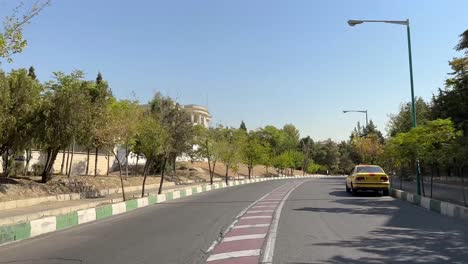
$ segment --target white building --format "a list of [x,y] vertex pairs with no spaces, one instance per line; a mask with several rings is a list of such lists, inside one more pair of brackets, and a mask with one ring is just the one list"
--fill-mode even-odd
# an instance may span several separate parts
[[209,112],[207,108],[203,106],[192,104],[184,106],[184,110],[190,115],[192,123],[195,124],[202,125],[206,127],[209,127],[212,117]]

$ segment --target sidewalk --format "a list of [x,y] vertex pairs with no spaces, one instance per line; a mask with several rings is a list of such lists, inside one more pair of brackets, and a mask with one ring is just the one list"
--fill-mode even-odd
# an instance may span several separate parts
[[[47,216],[60,215],[83,209],[95,207],[101,205],[114,203],[123,201],[121,193],[114,193],[100,198],[88,198],[76,200],[62,201],[53,201],[36,204],[31,206],[11,209],[0,210],[0,226],[10,225],[15,223],[29,221]],[[199,185],[201,183],[190,183],[188,184],[183,184],[163,187],[163,193],[174,190],[181,189],[195,185]],[[127,200],[141,197],[141,190],[126,192],[126,196]],[[159,188],[150,188],[145,190],[145,194],[157,194]]]

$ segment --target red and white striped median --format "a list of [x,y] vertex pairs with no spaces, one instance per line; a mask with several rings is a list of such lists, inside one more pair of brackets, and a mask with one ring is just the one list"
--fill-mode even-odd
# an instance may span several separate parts
[[292,182],[284,185],[276,189],[253,204],[235,220],[233,224],[224,236],[222,240],[213,248],[206,262],[208,264],[255,264],[260,263],[262,250],[265,246],[269,235],[271,231],[274,215],[280,204],[294,188],[298,186],[298,182]]

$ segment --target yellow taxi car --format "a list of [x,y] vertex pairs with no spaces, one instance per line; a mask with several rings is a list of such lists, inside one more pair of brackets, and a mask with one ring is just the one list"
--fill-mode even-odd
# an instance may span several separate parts
[[385,196],[389,195],[389,190],[390,186],[389,177],[382,168],[376,165],[358,165],[354,167],[354,168],[346,178],[346,192],[351,192],[354,196],[358,191],[362,191],[371,190],[381,192]]

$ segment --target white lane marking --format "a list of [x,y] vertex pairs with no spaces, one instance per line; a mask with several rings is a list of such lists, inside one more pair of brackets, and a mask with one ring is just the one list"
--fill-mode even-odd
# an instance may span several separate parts
[[246,217],[242,217],[241,220],[248,219],[259,219],[272,218],[272,216],[244,216]]
[[236,236],[226,237],[222,240],[222,242],[226,242],[242,240],[255,239],[264,238],[266,235],[266,233],[262,234],[259,234],[243,235]]
[[263,201],[280,201],[283,199],[273,198],[267,198],[265,199],[261,200]]
[[246,214],[257,213],[272,212],[274,212],[274,210],[254,210],[246,212]]
[[261,263],[273,263],[273,257],[276,239],[279,221],[280,215],[285,202],[290,194],[299,186],[304,183],[308,181],[307,180],[299,183],[292,187],[281,202],[276,211],[274,218],[273,218],[269,232],[264,250],[262,259]]
[[257,250],[246,250],[230,252],[223,253],[211,255],[207,260],[207,262],[218,260],[226,259],[231,258],[243,257],[254,256],[259,256],[260,254],[260,249],[255,249]]
[[252,207],[252,209],[263,208],[276,208],[276,205],[264,205],[266,206],[259,205],[261,206],[256,206]]
[[266,201],[268,202],[261,201],[257,203],[260,204],[279,204],[279,202],[270,202]]
[[265,224],[260,224],[244,225],[238,225],[233,227],[233,229],[239,229],[248,228],[263,227],[267,227],[271,224],[267,223]]

